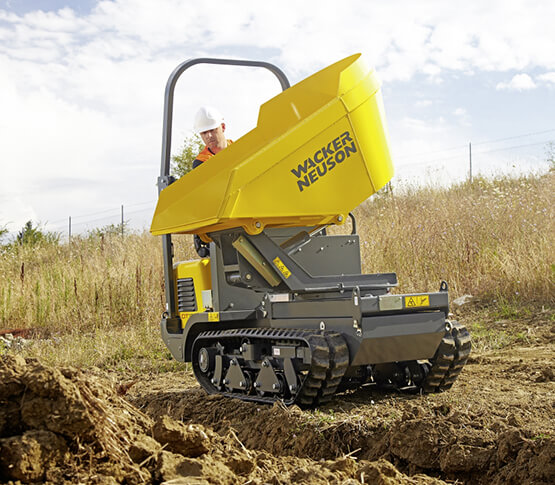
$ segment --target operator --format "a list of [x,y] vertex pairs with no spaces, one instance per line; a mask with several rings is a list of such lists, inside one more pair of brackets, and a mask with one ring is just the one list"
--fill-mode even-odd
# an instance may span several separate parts
[[226,125],[223,117],[217,109],[207,106],[203,106],[198,111],[195,117],[194,128],[205,144],[205,148],[201,151],[193,162],[193,169],[205,162],[234,141],[226,139],[225,134]]
[[[194,126],[195,130],[200,136],[205,145],[204,149],[198,154],[192,165],[193,170],[205,162],[232,143],[234,142],[225,138],[225,122],[223,117],[219,111],[209,106],[202,106],[198,111],[195,117]],[[208,244],[201,240],[199,236],[195,234],[194,239],[194,244],[197,254],[202,258],[208,257],[210,253]]]

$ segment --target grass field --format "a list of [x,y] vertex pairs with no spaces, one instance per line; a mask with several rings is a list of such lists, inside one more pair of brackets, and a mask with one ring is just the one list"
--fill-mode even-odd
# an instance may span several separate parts
[[383,197],[374,202],[364,204],[358,210],[358,217],[362,222],[361,235],[363,250],[362,255],[366,271],[397,271],[402,292],[435,287],[442,278],[448,282],[454,296],[470,294],[499,303],[514,303],[521,306],[553,304],[554,248],[555,231],[553,190],[555,172],[543,176],[516,179],[504,178],[493,181],[477,180],[472,185],[467,183],[447,189],[433,188],[415,190],[401,197]]
[[[516,179],[478,180],[448,188],[419,188],[402,195],[383,194],[368,201],[355,210],[361,243],[364,272],[397,272],[400,284],[398,292],[438,290],[442,279],[449,283],[452,298],[465,294],[476,296],[490,312],[508,318],[552,307],[554,296],[554,241],[555,237],[553,191],[555,176],[553,171],[547,174]],[[124,236],[114,235],[74,238],[70,244],[44,243],[36,245],[10,245],[0,250],[0,329],[31,328],[46,339],[38,340],[24,351],[28,355],[38,355],[50,362],[122,367],[142,366],[147,359],[167,361],[161,368],[174,366],[158,335],[158,323],[164,308],[164,287],[160,240],[146,233]],[[190,236],[175,237],[178,259],[194,259]],[[333,229],[338,232],[347,232],[349,227]]]

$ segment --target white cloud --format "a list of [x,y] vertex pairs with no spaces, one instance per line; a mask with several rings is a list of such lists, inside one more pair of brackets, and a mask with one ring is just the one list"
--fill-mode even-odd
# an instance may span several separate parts
[[535,83],[531,77],[528,74],[523,73],[515,75],[508,83],[503,82],[496,84],[496,90],[519,91],[524,91],[534,89],[537,87]]
[[549,72],[537,76],[537,80],[538,80],[552,86],[553,87],[555,87],[555,72]]
[[431,106],[433,103],[433,101],[429,99],[423,99],[415,102],[415,107],[420,108],[425,108]]
[[[211,9],[198,3],[175,0],[118,0],[99,2],[91,14],[81,18],[68,8],[53,12],[32,12],[22,17],[0,11],[0,17],[18,26],[18,36],[30,40],[70,33],[81,39],[99,34],[115,49],[118,43],[137,47],[137,55],[158,53],[165,48],[175,50],[180,45],[192,44],[197,51],[217,49],[227,45],[254,45],[282,50],[282,59],[304,72],[355,51],[364,50],[378,64],[383,65],[402,78],[422,69],[464,69],[470,67],[489,69],[519,69],[527,65],[555,64],[554,41],[550,20],[555,13],[555,6],[548,0],[535,2],[533,7],[526,2],[514,0],[506,2],[468,2],[454,17],[451,4],[439,1],[408,2],[392,1],[387,3],[359,0],[350,1],[349,8],[338,8],[335,1],[284,2],[279,10],[268,2],[253,2],[242,0],[235,2],[214,1]],[[108,49],[103,53],[109,57],[113,53]],[[504,20],[499,22],[501,12]]]
[[453,114],[455,118],[455,120],[458,124],[458,126],[470,127],[472,125],[471,121],[471,117],[468,112],[466,108],[461,107],[457,107],[453,112]]
[[[429,184],[439,184],[464,178],[466,168],[467,148],[459,142],[460,131],[456,125],[448,123],[442,116],[435,119],[422,119],[406,117],[398,121],[394,121],[391,127],[397,136],[392,136],[393,154],[396,170],[393,182],[395,186],[413,185],[414,183]],[[455,148],[445,149],[446,146]]]

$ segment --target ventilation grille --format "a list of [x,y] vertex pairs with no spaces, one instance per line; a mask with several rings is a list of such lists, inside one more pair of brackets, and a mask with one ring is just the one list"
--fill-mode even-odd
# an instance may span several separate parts
[[178,306],[179,312],[193,312],[197,310],[197,306],[194,285],[193,278],[183,278],[177,280]]

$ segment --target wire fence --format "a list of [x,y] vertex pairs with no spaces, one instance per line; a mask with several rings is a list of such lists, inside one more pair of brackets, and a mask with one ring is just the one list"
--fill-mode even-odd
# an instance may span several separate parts
[[[395,167],[398,175],[396,179],[400,182],[415,185],[430,183],[434,184],[447,185],[467,180],[472,181],[474,177],[479,176],[491,177],[508,175],[517,176],[528,173],[541,173],[554,164],[555,150],[555,129],[551,129],[491,140],[480,141],[422,153],[404,155],[395,158]],[[528,142],[518,143],[526,138]]]
[[[481,176],[499,176],[503,175],[518,176],[524,173],[539,173],[553,166],[555,162],[555,128],[498,139],[481,141],[420,153],[393,157],[397,176],[393,180],[393,187],[401,189],[405,183],[412,186],[431,183],[435,184],[448,185]],[[46,228],[50,231],[58,232],[66,240],[77,234],[84,234],[108,227],[112,232],[121,231],[123,236],[126,231],[147,229],[156,204],[154,200],[122,204],[118,207],[82,214],[73,214],[49,223]],[[518,143],[527,139],[527,143]]]
[[94,212],[76,215],[70,215],[65,218],[56,220],[48,223],[46,229],[50,231],[59,233],[63,238],[68,239],[75,235],[79,235],[97,232],[102,232],[121,233],[122,236],[131,231],[146,229],[148,221],[152,215],[157,200],[153,200],[127,204],[122,204],[118,207]]

